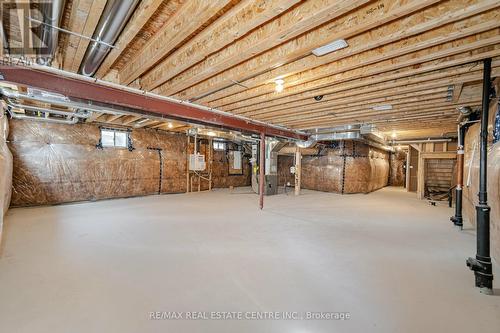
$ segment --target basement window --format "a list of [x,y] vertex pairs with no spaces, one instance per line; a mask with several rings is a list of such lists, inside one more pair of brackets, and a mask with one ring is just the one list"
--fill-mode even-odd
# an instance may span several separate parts
[[118,130],[111,129],[107,129],[101,128],[101,143],[102,147],[110,147],[129,148],[129,137],[127,132]]
[[225,142],[219,141],[214,141],[213,144],[213,148],[214,150],[223,151],[226,149],[226,145]]

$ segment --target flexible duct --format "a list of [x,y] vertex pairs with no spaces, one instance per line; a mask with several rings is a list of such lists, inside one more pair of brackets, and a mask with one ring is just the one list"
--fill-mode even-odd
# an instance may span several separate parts
[[80,68],[80,73],[86,76],[93,76],[96,72],[110,50],[110,48],[107,44],[114,44],[118,37],[134,10],[139,1],[140,0],[108,0],[95,31],[93,37],[93,39],[106,43],[91,42],[87,49]]
[[40,64],[49,66],[53,59],[58,43],[58,30],[52,27],[59,27],[62,18],[62,14],[65,4],[65,0],[53,0],[49,2],[35,2],[40,5],[40,10],[43,15],[43,23],[39,27],[41,32],[40,36],[41,44],[39,47],[44,50],[38,54],[37,61]]

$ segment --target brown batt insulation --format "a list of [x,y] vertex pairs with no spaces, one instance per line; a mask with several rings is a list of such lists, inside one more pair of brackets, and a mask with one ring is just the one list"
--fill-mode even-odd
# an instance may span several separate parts
[[[492,131],[492,127],[497,110],[498,99],[494,99],[490,105],[489,134],[489,143],[487,161],[487,179],[488,203],[491,208],[490,217],[490,235],[492,256],[498,261],[500,261],[500,142],[493,144],[491,139]],[[478,123],[470,127],[467,131],[465,138],[464,185],[463,194],[463,215],[475,226],[476,224],[476,212],[475,207],[478,203],[479,181],[479,140],[480,124]],[[468,182],[468,178],[469,168],[470,168],[470,186],[467,186]],[[472,158],[471,167],[469,166]],[[475,152],[473,152],[475,144]]]
[[352,141],[342,141],[334,148],[327,148],[325,154],[320,156],[304,156],[302,159],[302,188],[323,191],[341,193],[367,193],[381,188],[387,185],[389,173],[389,153],[372,147],[363,143]]
[[[98,149],[95,145],[99,142],[100,134],[99,126],[92,124],[65,125],[19,120],[11,120],[10,125],[9,145],[14,158],[12,206],[22,206],[56,204],[68,202],[158,194],[160,180],[160,159],[159,152],[147,148],[161,148],[163,164],[160,193],[171,193],[186,192],[186,148],[187,142],[185,134],[175,134],[149,129],[134,129],[131,134],[134,150],[115,148]],[[227,185],[216,177],[214,182],[219,186]]]
[[295,176],[290,172],[290,168],[295,165],[294,164],[294,156],[283,155],[279,155],[277,165],[278,163],[278,185],[283,186],[287,183],[289,182],[291,187],[295,185]]
[[405,173],[404,172],[404,166],[406,162],[406,151],[400,150],[390,154],[390,168],[389,185],[396,186],[403,186],[404,184]]
[[8,135],[8,123],[5,115],[0,115],[0,194],[0,210],[1,208],[0,217],[0,243],[2,239],[3,218],[10,204],[12,181],[12,155],[6,143],[6,139]]

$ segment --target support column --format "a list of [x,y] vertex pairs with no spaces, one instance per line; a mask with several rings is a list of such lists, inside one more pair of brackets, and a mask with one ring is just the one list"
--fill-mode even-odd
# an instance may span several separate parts
[[300,195],[301,183],[301,156],[302,158],[301,152],[299,147],[296,148],[295,159],[295,194],[296,196]]
[[477,249],[476,258],[467,258],[467,266],[474,271],[475,277],[475,285],[480,288],[480,292],[492,295],[492,284],[493,278],[491,257],[490,256],[490,208],[487,202],[487,147],[489,107],[491,84],[491,58],[484,60],[483,77],[482,107],[481,118],[480,145],[479,194],[479,202],[476,207],[477,239]]
[[260,136],[260,140],[259,171],[259,209],[263,209],[264,200],[265,180],[265,135],[263,131]]
[[190,154],[190,147],[189,149],[190,141],[190,137],[191,136],[187,135],[187,141],[186,154],[187,158],[186,163],[186,193],[189,193],[190,191],[190,172],[189,168]]
[[412,148],[410,144],[408,147],[408,150],[406,162],[406,173],[405,177],[406,177],[405,183],[406,187],[406,191],[408,192],[410,191],[411,173],[411,152]]

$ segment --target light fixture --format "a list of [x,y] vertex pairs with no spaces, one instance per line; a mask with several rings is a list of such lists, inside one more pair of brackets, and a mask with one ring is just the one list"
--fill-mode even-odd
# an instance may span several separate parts
[[339,39],[334,41],[330,43],[315,49],[311,52],[316,56],[322,56],[329,53],[342,49],[348,46],[347,42],[343,39]]
[[282,79],[277,79],[276,81],[275,79],[275,84],[276,84],[275,88],[276,92],[280,93],[281,92],[284,90],[284,80]]
[[382,105],[374,106],[372,109],[376,111],[392,110],[392,105],[388,104],[386,105]]
[[397,136],[396,132],[393,132],[391,136],[394,140]]
[[171,122],[167,122],[169,123],[167,124],[168,128],[173,128],[173,124]]

